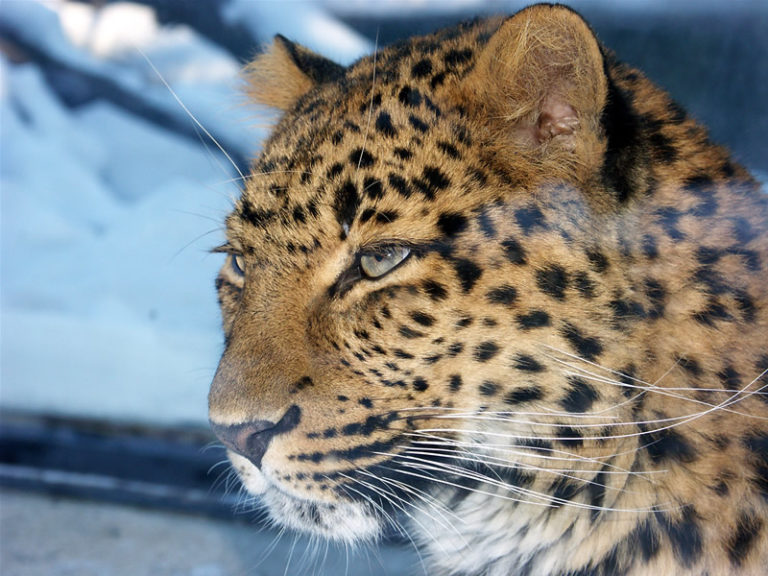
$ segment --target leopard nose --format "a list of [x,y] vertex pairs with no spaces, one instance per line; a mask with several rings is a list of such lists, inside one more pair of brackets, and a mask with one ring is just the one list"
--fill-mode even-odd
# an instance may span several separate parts
[[264,456],[271,442],[276,436],[287,433],[297,427],[301,418],[301,409],[294,404],[286,412],[278,422],[263,420],[255,420],[233,425],[223,425],[211,422],[212,429],[216,436],[230,449],[247,458],[255,465],[260,468]]

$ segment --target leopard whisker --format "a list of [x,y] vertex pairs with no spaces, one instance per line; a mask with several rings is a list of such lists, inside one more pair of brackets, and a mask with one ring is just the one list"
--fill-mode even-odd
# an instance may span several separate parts
[[368,110],[366,123],[361,150],[357,165],[357,172],[360,169],[364,155],[371,123],[373,109],[373,105],[375,93],[377,63],[379,34],[377,30],[374,46],[372,70],[372,76],[370,94],[370,100]]
[[[667,509],[658,506],[639,508],[619,508],[599,506],[577,502],[573,502],[567,499],[553,496],[549,494],[509,484],[500,480],[496,480],[481,473],[424,459],[397,455],[399,459],[412,460],[402,465],[406,467],[414,467],[424,471],[424,464],[429,469],[446,472],[472,480],[476,480],[486,484],[507,490],[514,493],[541,500],[547,500],[546,503],[496,494],[475,488],[470,488],[458,486],[476,493],[518,502],[548,507],[570,506],[576,508],[591,510],[618,512],[647,512],[654,510]],[[606,488],[611,488],[598,482],[592,482],[561,474],[557,476],[567,477]],[[443,479],[434,478],[434,481],[451,484]]]
[[[425,529],[425,532],[431,536],[431,532],[395,501],[388,497],[385,492],[389,493],[392,497],[404,504],[410,505],[418,509],[414,504],[406,501],[396,495],[382,488],[378,489],[370,484],[342,473],[341,475],[354,483],[358,483],[366,487],[386,500],[394,507],[402,512],[413,521]],[[384,509],[380,504],[372,503],[388,521],[392,527],[407,539],[415,551],[425,574],[426,574],[426,565],[418,546],[409,533],[389,514]],[[370,500],[368,496],[350,486],[346,485],[344,486],[354,491],[365,499]],[[361,473],[365,471],[357,469],[356,472]]]
[[217,140],[205,127],[188,108],[145,52],[136,46],[135,48],[148,64],[177,103],[193,122],[214,144],[225,157],[241,178],[245,177],[235,161]]

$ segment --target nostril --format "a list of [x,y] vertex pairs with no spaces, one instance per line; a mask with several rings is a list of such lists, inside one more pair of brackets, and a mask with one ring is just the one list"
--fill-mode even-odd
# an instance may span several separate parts
[[301,415],[301,409],[294,404],[277,423],[266,420],[254,420],[240,424],[230,425],[222,425],[211,422],[211,427],[218,438],[229,448],[247,458],[255,465],[259,467],[271,441],[274,437],[294,429],[299,423]]

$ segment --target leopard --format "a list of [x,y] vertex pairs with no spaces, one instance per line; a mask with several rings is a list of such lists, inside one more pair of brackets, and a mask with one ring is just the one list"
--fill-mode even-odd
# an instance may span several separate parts
[[757,180],[686,111],[639,70],[618,60],[577,12],[561,5],[537,4],[508,16],[484,17],[383,47],[344,67],[280,35],[244,71],[249,99],[276,112],[271,133],[252,162],[226,223],[225,260],[216,281],[224,335],[223,352],[209,392],[209,419],[246,493],[259,498],[273,524],[353,547],[402,533],[426,560],[426,573],[438,575],[765,575],[768,556],[768,198]]

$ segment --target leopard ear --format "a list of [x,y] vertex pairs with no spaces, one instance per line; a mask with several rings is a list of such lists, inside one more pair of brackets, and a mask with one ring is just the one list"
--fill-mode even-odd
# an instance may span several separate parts
[[291,108],[299,98],[309,91],[315,85],[339,79],[344,73],[343,67],[317,54],[302,46],[292,42],[281,35],[276,35],[271,46],[244,69],[244,73],[248,83],[247,93],[255,102],[285,111]]
[[602,153],[600,119],[606,103],[608,87],[600,45],[590,28],[578,14],[563,6],[537,5],[521,11],[505,21],[489,40],[474,68],[462,82],[460,89],[462,102],[470,102],[471,114],[484,122],[505,146],[512,148],[511,152],[536,157],[537,163],[559,156],[593,164]]

